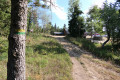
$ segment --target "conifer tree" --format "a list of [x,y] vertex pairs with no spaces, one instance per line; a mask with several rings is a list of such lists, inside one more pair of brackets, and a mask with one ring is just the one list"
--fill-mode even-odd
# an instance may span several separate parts
[[[69,3],[69,7],[70,5],[68,13],[69,25],[69,31],[71,36],[74,37],[82,37],[82,36],[84,32],[83,26],[84,28],[83,23],[84,23],[83,20],[79,19],[82,18],[79,16],[83,13],[80,9],[79,4],[79,0],[70,0]],[[80,20],[82,21],[79,21]]]

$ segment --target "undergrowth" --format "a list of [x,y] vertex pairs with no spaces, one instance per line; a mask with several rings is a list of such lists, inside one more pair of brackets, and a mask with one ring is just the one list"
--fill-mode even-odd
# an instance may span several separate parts
[[111,44],[106,44],[104,48],[101,48],[101,45],[103,44],[95,43],[94,43],[89,40],[82,38],[75,38],[68,36],[67,35],[66,39],[77,45],[82,48],[88,51],[92,52],[92,55],[93,53],[96,57],[101,58],[105,60],[109,60],[119,65],[120,65],[120,49],[114,49]]
[[[39,34],[31,33],[27,36],[26,41],[26,80],[72,80],[71,73],[72,64],[70,60],[70,58],[68,54],[62,47],[55,39],[48,36],[44,34]],[[7,57],[8,43],[7,38],[3,37],[1,37],[0,40],[0,71],[0,80],[6,80],[7,76]]]

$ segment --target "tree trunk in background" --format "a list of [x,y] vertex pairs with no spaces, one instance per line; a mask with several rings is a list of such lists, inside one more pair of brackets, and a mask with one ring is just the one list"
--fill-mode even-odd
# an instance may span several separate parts
[[10,33],[8,38],[9,42],[8,55],[7,72],[7,80],[25,80],[25,38],[26,40],[25,33],[27,25],[27,0],[11,0],[11,22]]
[[29,35],[31,23],[31,12],[29,12],[29,16],[30,14],[29,19],[28,28],[27,31]]
[[102,44],[102,48],[104,48],[105,44],[110,40],[110,33],[111,32],[107,31],[107,40]]

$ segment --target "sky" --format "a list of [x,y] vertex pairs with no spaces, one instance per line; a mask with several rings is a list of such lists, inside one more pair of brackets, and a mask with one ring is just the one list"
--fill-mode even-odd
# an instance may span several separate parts
[[[69,5],[68,7],[68,4],[69,0],[52,0],[52,2],[53,2],[55,6],[56,6],[58,7],[53,7],[52,5],[51,12],[51,17],[52,17],[51,21],[54,26],[55,24],[61,28],[63,28],[63,27],[65,23],[68,28],[68,19],[67,14]],[[97,5],[99,6],[97,7],[102,7],[103,3],[104,2],[107,0],[80,0],[79,6],[80,4],[80,9],[82,10],[84,14],[82,16],[86,17],[87,13],[92,6]],[[108,2],[112,2],[112,3],[116,1],[117,0],[108,0]]]

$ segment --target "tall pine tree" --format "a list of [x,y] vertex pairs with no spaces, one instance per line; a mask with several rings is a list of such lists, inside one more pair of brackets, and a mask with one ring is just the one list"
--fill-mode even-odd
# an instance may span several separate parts
[[7,69],[7,80],[25,80],[25,39],[26,41],[25,33],[27,25],[27,0],[11,0],[11,21],[10,32],[8,40],[9,40],[8,58]]
[[[71,36],[74,37],[82,37],[82,36],[84,32],[83,27],[84,27],[82,18],[79,16],[83,13],[80,9],[79,4],[79,0],[70,0],[69,3],[69,7],[70,5],[68,13],[69,25],[69,31]],[[80,22],[80,20],[81,20],[81,21]]]
[[[27,8],[28,10],[27,5],[28,1],[31,1],[29,0],[11,0],[11,20],[10,33],[8,38],[9,42],[8,55],[7,72],[7,80],[26,80],[25,75],[25,44],[26,36],[27,20]],[[41,0],[44,2],[47,0]],[[42,1],[40,0],[35,0],[38,1]],[[51,0],[50,1],[49,3],[51,4]]]

